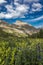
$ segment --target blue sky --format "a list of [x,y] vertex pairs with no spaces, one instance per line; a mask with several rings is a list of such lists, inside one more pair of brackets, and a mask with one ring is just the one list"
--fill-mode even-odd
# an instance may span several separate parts
[[24,22],[26,22],[38,28],[43,27],[43,0],[0,0],[0,20],[3,20],[10,23],[14,23],[16,20],[20,20]]

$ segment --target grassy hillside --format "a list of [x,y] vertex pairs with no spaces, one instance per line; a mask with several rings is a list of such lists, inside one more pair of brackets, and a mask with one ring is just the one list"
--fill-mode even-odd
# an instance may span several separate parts
[[36,38],[34,39],[35,38],[31,39],[33,38],[23,37],[18,37],[13,34],[5,33],[7,32],[2,31],[2,29],[0,29],[0,65],[43,65],[43,38],[38,39],[40,38]]

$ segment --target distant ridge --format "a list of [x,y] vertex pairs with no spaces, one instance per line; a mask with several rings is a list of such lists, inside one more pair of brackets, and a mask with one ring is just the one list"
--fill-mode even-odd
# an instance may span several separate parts
[[35,33],[39,32],[39,29],[37,29],[31,25],[26,23],[19,20],[18,20],[13,24],[9,24],[6,22],[2,20],[0,20],[0,28],[2,28],[2,30],[8,33],[12,33],[18,35],[16,34],[22,35],[22,34],[26,36],[26,35],[30,34],[28,35],[33,35],[31,34]]

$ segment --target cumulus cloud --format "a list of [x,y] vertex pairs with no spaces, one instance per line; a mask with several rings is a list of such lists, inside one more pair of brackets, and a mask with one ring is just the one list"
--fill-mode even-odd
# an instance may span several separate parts
[[37,11],[41,11],[42,9],[42,5],[39,3],[33,3],[32,6],[32,10],[33,12]]
[[14,9],[12,5],[7,5],[5,6],[7,10],[7,13],[5,13],[1,12],[0,15],[1,15],[0,18],[15,18],[20,17],[24,17],[24,14],[28,12],[29,7],[25,5],[20,5],[18,6]]
[[20,5],[18,6],[17,6],[16,10],[22,13],[25,12],[27,12],[29,8],[28,6],[24,5]]
[[0,14],[0,19],[5,17],[4,13],[2,11]]
[[1,12],[0,15],[0,19],[5,18],[11,18],[12,17],[10,13],[10,16],[8,12],[8,14],[6,13]]
[[5,3],[7,1],[3,0],[0,0],[0,4]]
[[24,4],[27,3],[38,2],[40,0],[14,0],[14,4],[17,5],[18,5],[23,2]]
[[[41,11],[42,10],[42,6],[39,2],[39,0],[24,0],[23,1],[24,5],[25,3],[27,6],[26,1],[28,3],[28,7],[29,7],[30,12],[27,13],[29,13],[38,12],[36,11]],[[18,2],[22,1],[22,0],[14,0],[14,4],[17,6],[18,6],[21,4]],[[33,2],[33,4],[31,4],[31,8],[29,4],[30,3],[32,3]],[[18,7],[18,9],[19,9],[19,8]]]
[[[28,13],[32,13],[37,11],[41,11],[42,9],[42,5],[39,3],[38,2],[39,0],[14,0],[14,4],[15,6],[14,8],[13,4],[7,4],[4,6],[7,10],[7,12],[5,11],[6,12],[1,12],[0,14],[0,18],[18,18],[16,17],[22,18],[23,17],[24,18],[26,13],[27,16]],[[31,9],[29,4],[28,6],[26,3],[25,3],[24,2],[29,2],[29,3],[33,2],[33,4],[31,4]],[[0,4],[1,3],[7,2],[4,0],[0,0]],[[20,4],[21,1],[23,1],[23,3],[24,4]]]
[[28,2],[29,3],[34,2],[38,2],[40,0],[24,0],[24,2]]
[[14,0],[14,3],[17,7],[19,5],[18,0]]
[[27,12],[29,8],[25,5],[20,5],[15,8],[15,11],[14,8],[13,9],[12,5],[7,5],[6,7],[9,14],[12,14],[13,17],[18,17],[23,15],[25,15],[23,14]]

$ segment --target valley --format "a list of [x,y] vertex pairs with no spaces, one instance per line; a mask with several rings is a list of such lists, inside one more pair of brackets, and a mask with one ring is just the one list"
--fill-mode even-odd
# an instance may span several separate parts
[[11,24],[13,25],[3,22],[0,21],[0,65],[43,65],[43,30],[41,29],[42,30],[37,29],[32,26],[28,25],[27,23],[19,22],[19,23],[18,25],[18,20],[15,24]]

